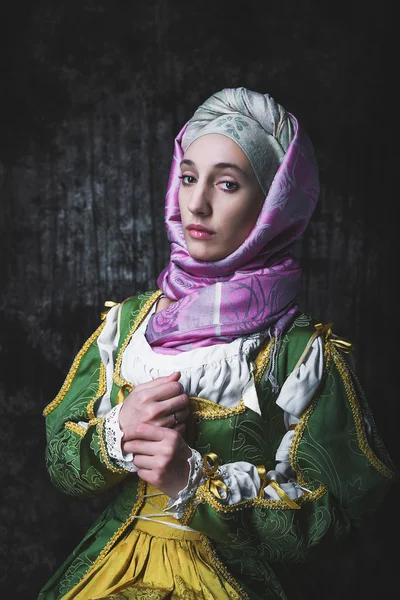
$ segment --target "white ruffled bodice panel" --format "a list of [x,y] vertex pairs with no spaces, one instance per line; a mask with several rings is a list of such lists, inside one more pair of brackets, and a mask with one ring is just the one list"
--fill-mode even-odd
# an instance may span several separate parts
[[238,338],[229,344],[218,344],[172,355],[156,353],[146,340],[145,333],[148,321],[153,311],[152,311],[133,335],[124,353],[121,366],[121,377],[136,386],[162,376],[167,376],[176,371],[181,373],[180,382],[187,395],[206,399],[228,408],[236,407],[242,398],[245,405],[260,414],[260,409],[253,375],[254,365],[249,359],[249,354],[261,344],[262,334],[255,334],[242,338]]

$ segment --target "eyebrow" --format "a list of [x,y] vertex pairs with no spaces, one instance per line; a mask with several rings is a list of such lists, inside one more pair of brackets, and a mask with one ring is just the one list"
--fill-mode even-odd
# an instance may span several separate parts
[[[223,169],[230,168],[241,172],[242,173],[247,176],[247,173],[237,165],[233,163],[224,162],[220,162],[212,165],[211,164],[212,168]],[[180,166],[186,165],[191,166],[195,166],[195,164],[192,160],[188,159],[183,159],[180,164]]]

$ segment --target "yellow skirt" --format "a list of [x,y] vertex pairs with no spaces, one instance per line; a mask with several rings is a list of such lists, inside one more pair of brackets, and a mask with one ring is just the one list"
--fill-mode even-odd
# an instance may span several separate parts
[[[167,599],[176,600],[240,600],[239,595],[213,564],[213,558],[198,532],[176,529],[161,523],[138,519],[132,529],[128,530],[105,557],[95,565],[72,590],[63,596],[62,600],[120,600],[124,599],[159,600]],[[167,499],[166,495],[156,495],[146,501],[139,515],[143,516],[160,512],[166,505]],[[179,523],[173,517],[167,516],[162,522]],[[147,486],[147,494],[158,493],[152,486]]]

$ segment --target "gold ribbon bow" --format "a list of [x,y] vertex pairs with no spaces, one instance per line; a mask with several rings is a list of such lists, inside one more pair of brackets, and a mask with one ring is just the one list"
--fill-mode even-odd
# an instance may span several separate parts
[[119,303],[111,301],[112,300],[107,300],[104,304],[104,305],[108,310],[103,311],[100,316],[101,320],[103,321],[106,317],[110,309],[111,308]]
[[348,340],[344,338],[333,336],[332,329],[333,323],[323,324],[324,323],[319,323],[315,325],[316,331],[323,337],[325,341],[328,341],[338,348],[340,350],[346,353],[351,353],[354,348],[353,344]]
[[259,466],[256,466],[261,482],[260,488],[258,493],[258,497],[263,498],[264,498],[264,489],[267,484],[267,479],[266,470],[263,464]]
[[279,484],[273,479],[269,479],[271,480],[267,481],[267,485],[270,485],[276,492],[281,500],[286,504],[295,510],[299,510],[301,507],[285,493]]
[[[223,481],[220,475],[216,473],[219,465],[219,457],[214,453],[210,452],[205,454],[203,458],[204,470],[204,474],[207,479],[205,485],[206,489],[212,493],[218,500],[226,500],[229,495],[229,489]],[[223,495],[221,495],[221,490],[225,491]]]
[[267,485],[271,486],[277,493],[282,500],[291,508],[297,510],[301,508],[298,504],[291,499],[283,490],[275,480],[268,480],[265,467],[262,465],[256,467],[261,480],[260,490],[257,497],[264,498],[264,490]]
[[120,388],[117,395],[116,402],[117,405],[123,402],[126,396],[125,395],[126,390],[128,393],[132,391],[133,387],[133,386],[127,383],[124,383]]

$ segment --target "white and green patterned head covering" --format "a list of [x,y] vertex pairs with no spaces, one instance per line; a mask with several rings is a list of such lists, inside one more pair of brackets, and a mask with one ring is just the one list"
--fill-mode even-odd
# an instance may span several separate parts
[[225,89],[214,94],[203,103],[195,112],[189,122],[181,143],[184,153],[197,138],[211,133],[224,135],[236,142],[246,155],[253,169],[262,190],[266,194],[295,133],[295,125],[291,117],[285,110],[267,94],[263,94],[240,87],[239,88]]

